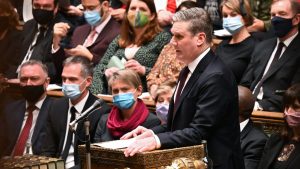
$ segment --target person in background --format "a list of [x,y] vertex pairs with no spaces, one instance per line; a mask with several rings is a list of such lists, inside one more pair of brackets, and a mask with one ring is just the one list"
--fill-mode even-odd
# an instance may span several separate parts
[[3,105],[2,112],[0,112],[0,127],[2,131],[0,133],[0,157],[5,156],[21,156],[26,153],[38,155],[41,155],[42,151],[42,147],[46,138],[46,123],[50,106],[53,100],[53,99],[47,96],[46,90],[50,80],[48,76],[48,71],[46,66],[39,61],[32,60],[25,62],[21,65],[18,77],[20,84],[23,98],[9,102]]
[[262,43],[257,44],[252,54],[250,62],[241,81],[241,85],[249,88],[253,93],[256,100],[254,110],[259,110],[280,112],[283,110],[282,103],[282,96],[276,94],[276,90],[285,90],[292,85],[300,82],[300,50],[299,46],[300,42],[299,28],[300,18],[300,4],[295,0],[273,0],[271,8],[271,21],[276,37],[260,42]]
[[156,106],[156,114],[159,119],[160,119],[162,125],[167,123],[168,112],[171,99],[173,95],[176,83],[172,81],[170,82],[165,82],[158,86],[158,87],[156,90],[156,95],[155,93],[154,99]]
[[249,4],[247,0],[242,0],[244,4],[241,4],[241,0],[223,0],[220,6],[222,12],[223,20],[223,26],[227,31],[231,33],[232,37],[228,39],[224,40],[217,46],[216,51],[216,55],[220,57],[224,62],[232,71],[235,76],[237,83],[239,83],[250,61],[252,52],[253,52],[255,45],[255,41],[254,39],[247,30],[247,26],[253,24],[253,18]]
[[113,41],[109,46],[103,58],[95,68],[94,78],[91,89],[92,93],[96,94],[103,93],[108,93],[107,81],[106,78],[108,78],[115,72],[119,70],[119,68],[115,67],[106,68],[112,56],[116,56],[118,58],[123,62],[126,69],[131,69],[140,75],[142,82],[144,91],[147,91],[146,77],[151,70],[155,63],[164,45],[168,43],[171,37],[169,33],[165,32],[162,32],[158,24],[156,11],[155,6],[152,0],[129,0],[127,5],[125,17],[122,23],[121,31],[120,36],[116,37]]
[[[95,65],[100,61],[108,47],[108,46],[112,41],[119,33],[120,26],[119,23],[112,18],[109,11],[109,0],[82,0],[82,5],[84,9],[84,16],[87,22],[87,23],[74,29],[74,34],[70,37],[69,33],[72,32],[70,25],[67,23],[61,22],[54,25],[53,36],[53,47],[52,51],[53,57],[57,58],[56,61],[59,61],[56,63],[61,73],[61,66],[64,59],[69,56],[83,56],[89,59]],[[68,43],[62,43],[62,39],[63,40],[67,38],[71,38]]]
[[[153,99],[154,97],[155,99],[155,92],[158,86],[162,83],[168,81],[173,82],[171,81],[176,82],[178,79],[179,74],[183,67],[184,67],[184,63],[176,59],[176,52],[174,46],[170,43],[165,45],[160,54],[155,64],[148,75],[147,76],[147,84],[148,90]],[[196,7],[197,4],[193,1],[185,1],[180,4],[176,10],[177,11],[188,9],[194,7]]]
[[238,86],[239,102],[239,116],[240,126],[241,136],[240,134],[241,140],[241,147],[244,159],[245,167],[245,169],[257,169],[257,167],[261,159],[264,147],[268,138],[263,131],[255,127],[251,119],[250,119],[254,105],[255,100],[251,92],[248,88],[242,86]]
[[139,75],[135,71],[128,69],[124,70],[120,70],[113,73],[108,82],[109,85],[112,92],[113,100],[113,106],[109,114],[104,114],[101,118],[97,128],[95,138],[97,142],[109,141],[113,140],[117,140],[126,133],[134,129],[138,126],[142,126],[151,128],[156,126],[160,124],[159,120],[153,113],[149,112],[148,108],[138,96],[140,96],[142,92],[142,86],[141,81]]
[[[84,144],[85,136],[84,120],[80,121],[75,125],[74,132],[70,129],[69,124],[82,115],[82,113],[92,106],[98,98],[90,93],[88,89],[92,81],[92,72],[93,68],[91,63],[87,58],[80,56],[73,56],[75,57],[70,57],[65,60],[62,75],[62,90],[65,97],[60,98],[52,102],[49,112],[47,123],[46,139],[43,145],[43,155],[58,158],[62,158],[65,162],[65,169],[73,168],[71,169],[80,168],[80,158],[78,152],[78,145]],[[108,105],[102,101],[100,109],[96,109],[86,118],[90,123],[89,131],[90,135],[90,140],[93,144],[97,125],[102,115],[107,113],[111,110]]]
[[271,135],[265,146],[263,154],[259,164],[258,169],[279,169],[277,168],[284,169],[294,169],[299,168],[300,162],[300,82],[291,86],[285,93],[283,98],[284,110],[284,117],[285,125],[280,133]]
[[21,55],[20,51],[21,49],[21,39],[22,41],[21,27],[18,19],[18,15],[15,11],[9,0],[1,0],[0,3],[0,54],[1,52],[0,61],[0,74],[3,74],[4,77],[10,78],[14,78],[16,73],[12,71],[16,70],[16,67],[17,63],[18,59]]
[[218,57],[214,55],[210,48],[212,40],[212,24],[209,16],[205,10],[201,8],[193,8],[176,12],[173,18],[174,22],[171,31],[173,35],[171,42],[174,46],[176,50],[176,58],[187,64],[179,75],[179,81],[169,106],[168,117],[168,123],[149,129],[140,126],[131,132],[125,135],[120,139],[126,139],[137,136],[134,142],[125,149],[124,153],[126,157],[132,156],[138,152],[143,152],[158,149],[175,148],[200,144],[202,140],[207,140],[209,156],[212,160],[214,169],[243,169],[244,167],[240,144],[240,136],[238,116],[238,99],[237,86],[232,73]]

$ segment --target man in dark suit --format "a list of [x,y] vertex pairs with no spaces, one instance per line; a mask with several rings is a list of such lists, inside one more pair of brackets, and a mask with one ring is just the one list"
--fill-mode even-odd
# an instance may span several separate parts
[[25,23],[23,29],[23,35],[21,51],[21,57],[16,61],[16,65],[10,65],[10,70],[17,73],[19,70],[19,65],[27,61],[32,59],[39,60],[48,67],[49,75],[51,82],[57,82],[57,72],[51,56],[51,52],[52,36],[53,26],[55,22],[58,22],[59,18],[57,15],[58,7],[58,0],[32,0],[32,6],[33,18]]
[[262,156],[263,150],[267,140],[267,137],[262,130],[257,129],[259,128],[254,127],[252,120],[250,118],[254,105],[255,100],[251,92],[248,88],[242,86],[238,86],[239,102],[239,119],[240,123],[241,139],[241,147],[244,159],[245,167],[245,169],[256,169]]
[[[76,168],[80,166],[80,162],[78,152],[78,145],[83,144],[82,140],[85,140],[85,135],[83,121],[79,122],[74,129],[74,134],[69,128],[69,123],[80,117],[84,111],[93,105],[93,104],[98,98],[93,95],[88,91],[88,87],[91,85],[92,79],[92,67],[90,61],[84,57],[76,56],[78,57],[70,57],[65,60],[62,74],[63,88],[63,92],[66,97],[54,101],[50,108],[48,121],[47,124],[47,135],[43,150],[43,154],[45,155],[59,158],[60,157],[64,159],[66,168]],[[96,110],[87,117],[90,122],[90,134],[91,142],[93,142],[97,124],[102,114],[110,112],[107,104],[103,103],[101,110]]]
[[248,87],[253,93],[256,99],[254,110],[277,111],[282,111],[282,96],[276,94],[276,90],[285,90],[293,84],[300,82],[300,50],[299,46],[300,42],[300,35],[298,32],[300,20],[300,4],[294,0],[283,0],[272,2],[271,11],[272,20],[271,20],[274,32],[277,37],[266,40],[257,45],[252,55],[252,58],[241,82],[241,85]]
[[52,101],[52,99],[46,96],[46,89],[48,85],[50,80],[48,77],[47,67],[40,62],[35,60],[31,60],[22,64],[20,68],[19,77],[21,88],[22,94],[24,97],[24,99],[16,100],[8,103],[4,105],[3,112],[0,113],[0,127],[2,131],[0,134],[0,157],[6,155],[23,155],[24,153],[37,154],[37,155],[41,154],[42,146],[45,140],[46,132],[46,124],[49,108],[49,106]]
[[[82,0],[82,5],[84,8],[84,16],[87,22],[88,23],[76,28],[71,39],[70,44],[65,44],[61,43],[63,38],[68,38],[68,34],[71,30],[68,24],[63,22],[55,24],[54,29],[53,44],[53,48],[52,52],[55,57],[62,60],[65,59],[65,56],[83,56],[87,58],[92,61],[94,65],[98,64],[105,52],[108,46],[111,42],[119,33],[120,26],[118,22],[111,17],[109,10],[109,0]],[[91,19],[91,15],[97,16]]]
[[212,39],[212,27],[210,19],[207,13],[202,8],[192,8],[175,13],[173,20],[173,26],[171,30],[173,37],[171,41],[176,50],[176,57],[187,65],[181,72],[179,76],[179,83],[176,88],[175,92],[170,103],[167,124],[156,127],[151,130],[140,127],[125,135],[122,139],[130,138],[135,135],[141,134],[134,143],[127,148],[124,152],[126,156],[131,156],[138,152],[142,152],[162,148],[173,148],[201,144],[201,140],[207,140],[209,157],[213,160],[213,169],[244,169],[243,159],[240,148],[240,136],[238,118],[238,100],[237,87],[232,73],[217,56],[214,55],[210,48],[210,44]]

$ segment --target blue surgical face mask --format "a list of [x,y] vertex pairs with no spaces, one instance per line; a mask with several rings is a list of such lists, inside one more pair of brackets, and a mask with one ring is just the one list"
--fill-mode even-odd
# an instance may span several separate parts
[[101,19],[100,12],[98,10],[95,10],[91,11],[86,11],[84,12],[84,16],[88,24],[90,24],[92,26],[96,26],[99,22]]
[[118,94],[113,96],[113,105],[117,106],[120,109],[128,109],[132,107],[135,102],[135,100],[133,92],[127,92],[129,93],[124,93]]
[[244,25],[239,16],[234,16],[236,17],[231,17],[223,18],[223,28],[225,29],[233,35],[234,34],[238,32]]
[[291,30],[293,27],[293,26],[292,22],[293,18],[288,19],[276,16],[271,19],[271,22],[274,29],[274,32],[277,37],[281,38],[288,34]]
[[158,117],[162,122],[162,123],[166,123],[167,122],[167,118],[169,106],[169,104],[161,103],[162,104],[157,104],[156,107],[156,114]]
[[79,84],[63,84],[62,86],[62,90],[65,96],[72,100],[74,100],[80,97],[80,96],[82,92],[80,89],[81,84],[85,81],[85,80]]

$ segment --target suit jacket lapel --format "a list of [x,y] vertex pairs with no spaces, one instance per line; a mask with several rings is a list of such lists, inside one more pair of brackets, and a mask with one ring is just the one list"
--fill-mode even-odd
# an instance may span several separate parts
[[75,39],[72,39],[72,43],[73,47],[76,47],[78,45],[83,45],[85,41],[88,37],[89,33],[90,35],[91,30],[91,26],[87,24],[88,25],[84,25],[83,29],[82,27],[81,29],[76,36],[71,36]]
[[252,129],[253,127],[252,122],[250,119],[249,121],[244,128],[240,134],[240,137],[242,141]]
[[182,102],[187,95],[190,91],[197,80],[201,75],[204,70],[205,70],[207,66],[211,61],[213,59],[216,57],[212,52],[211,49],[198,64],[196,68],[192,74],[190,78],[183,89],[182,94],[181,92],[180,98],[178,103],[178,107],[174,107],[174,110],[173,121],[176,115],[176,111],[177,113],[178,109],[182,103]]
[[[17,108],[16,112],[14,112],[12,113],[16,115],[14,116],[10,116],[11,118],[15,118],[16,120],[16,123],[12,123],[10,124],[14,126],[13,127],[11,127],[16,129],[14,134],[13,134],[15,142],[17,141],[19,135],[22,131],[22,125],[23,123],[26,110],[26,102],[24,99],[21,103],[21,105]],[[12,119],[11,122],[15,121],[15,120]],[[14,125],[17,125],[15,128]]]
[[282,55],[280,59],[271,67],[270,68],[265,76],[265,80],[271,76],[273,74],[281,67],[285,64],[284,63],[288,61],[291,56],[292,58],[294,54],[296,49],[297,49],[300,42],[299,34],[298,34],[289,46]]
[[282,138],[281,140],[278,136],[278,139],[279,140],[272,142],[277,144],[273,144],[272,147],[271,145],[269,149],[271,150],[267,152],[271,152],[267,155],[269,155],[268,161],[266,162],[268,167],[271,165],[275,158],[277,158],[278,155],[281,151],[284,144],[284,142]]
[[38,114],[38,116],[35,126],[31,141],[32,144],[34,144],[38,137],[41,130],[44,126],[46,121],[45,119],[46,119],[48,115],[49,106],[48,102],[51,100],[47,97],[46,97]]
[[[85,104],[81,113],[83,112],[91,106],[92,106],[93,102],[92,95],[90,92],[87,100]],[[84,119],[83,121],[79,122],[76,129],[76,133],[80,135],[82,134],[82,136],[84,136],[84,132],[83,127]]]
[[68,118],[69,101],[69,99],[67,98],[63,98],[63,99],[62,103],[61,101],[59,106],[59,104],[55,105],[60,108],[61,112],[65,114],[60,115],[62,116],[57,117],[58,123],[57,123],[60,129],[64,129],[62,130],[60,130],[60,134],[59,151],[57,152],[62,152],[64,144],[64,142],[66,135],[66,128],[68,123],[69,125]]
[[270,58],[275,47],[277,43],[277,39],[276,38],[272,39],[272,40],[270,44],[270,47],[267,47],[264,51],[260,51],[262,52],[259,59],[263,60],[262,61],[261,63],[258,63],[262,65],[256,65],[258,66],[257,68],[259,73],[258,77],[255,77],[255,82],[252,84],[255,84],[255,86],[251,86],[251,89],[254,89],[256,85],[261,80],[264,73],[266,67]]

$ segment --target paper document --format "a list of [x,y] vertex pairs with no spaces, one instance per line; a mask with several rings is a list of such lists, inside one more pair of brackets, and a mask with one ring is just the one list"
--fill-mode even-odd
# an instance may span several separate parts
[[61,86],[54,84],[49,84],[47,88],[47,91],[54,90],[60,90],[63,88]]
[[135,141],[135,138],[131,138],[133,139],[123,140],[119,140],[104,142],[98,143],[94,143],[93,145],[101,147],[113,149],[117,149],[126,148]]

